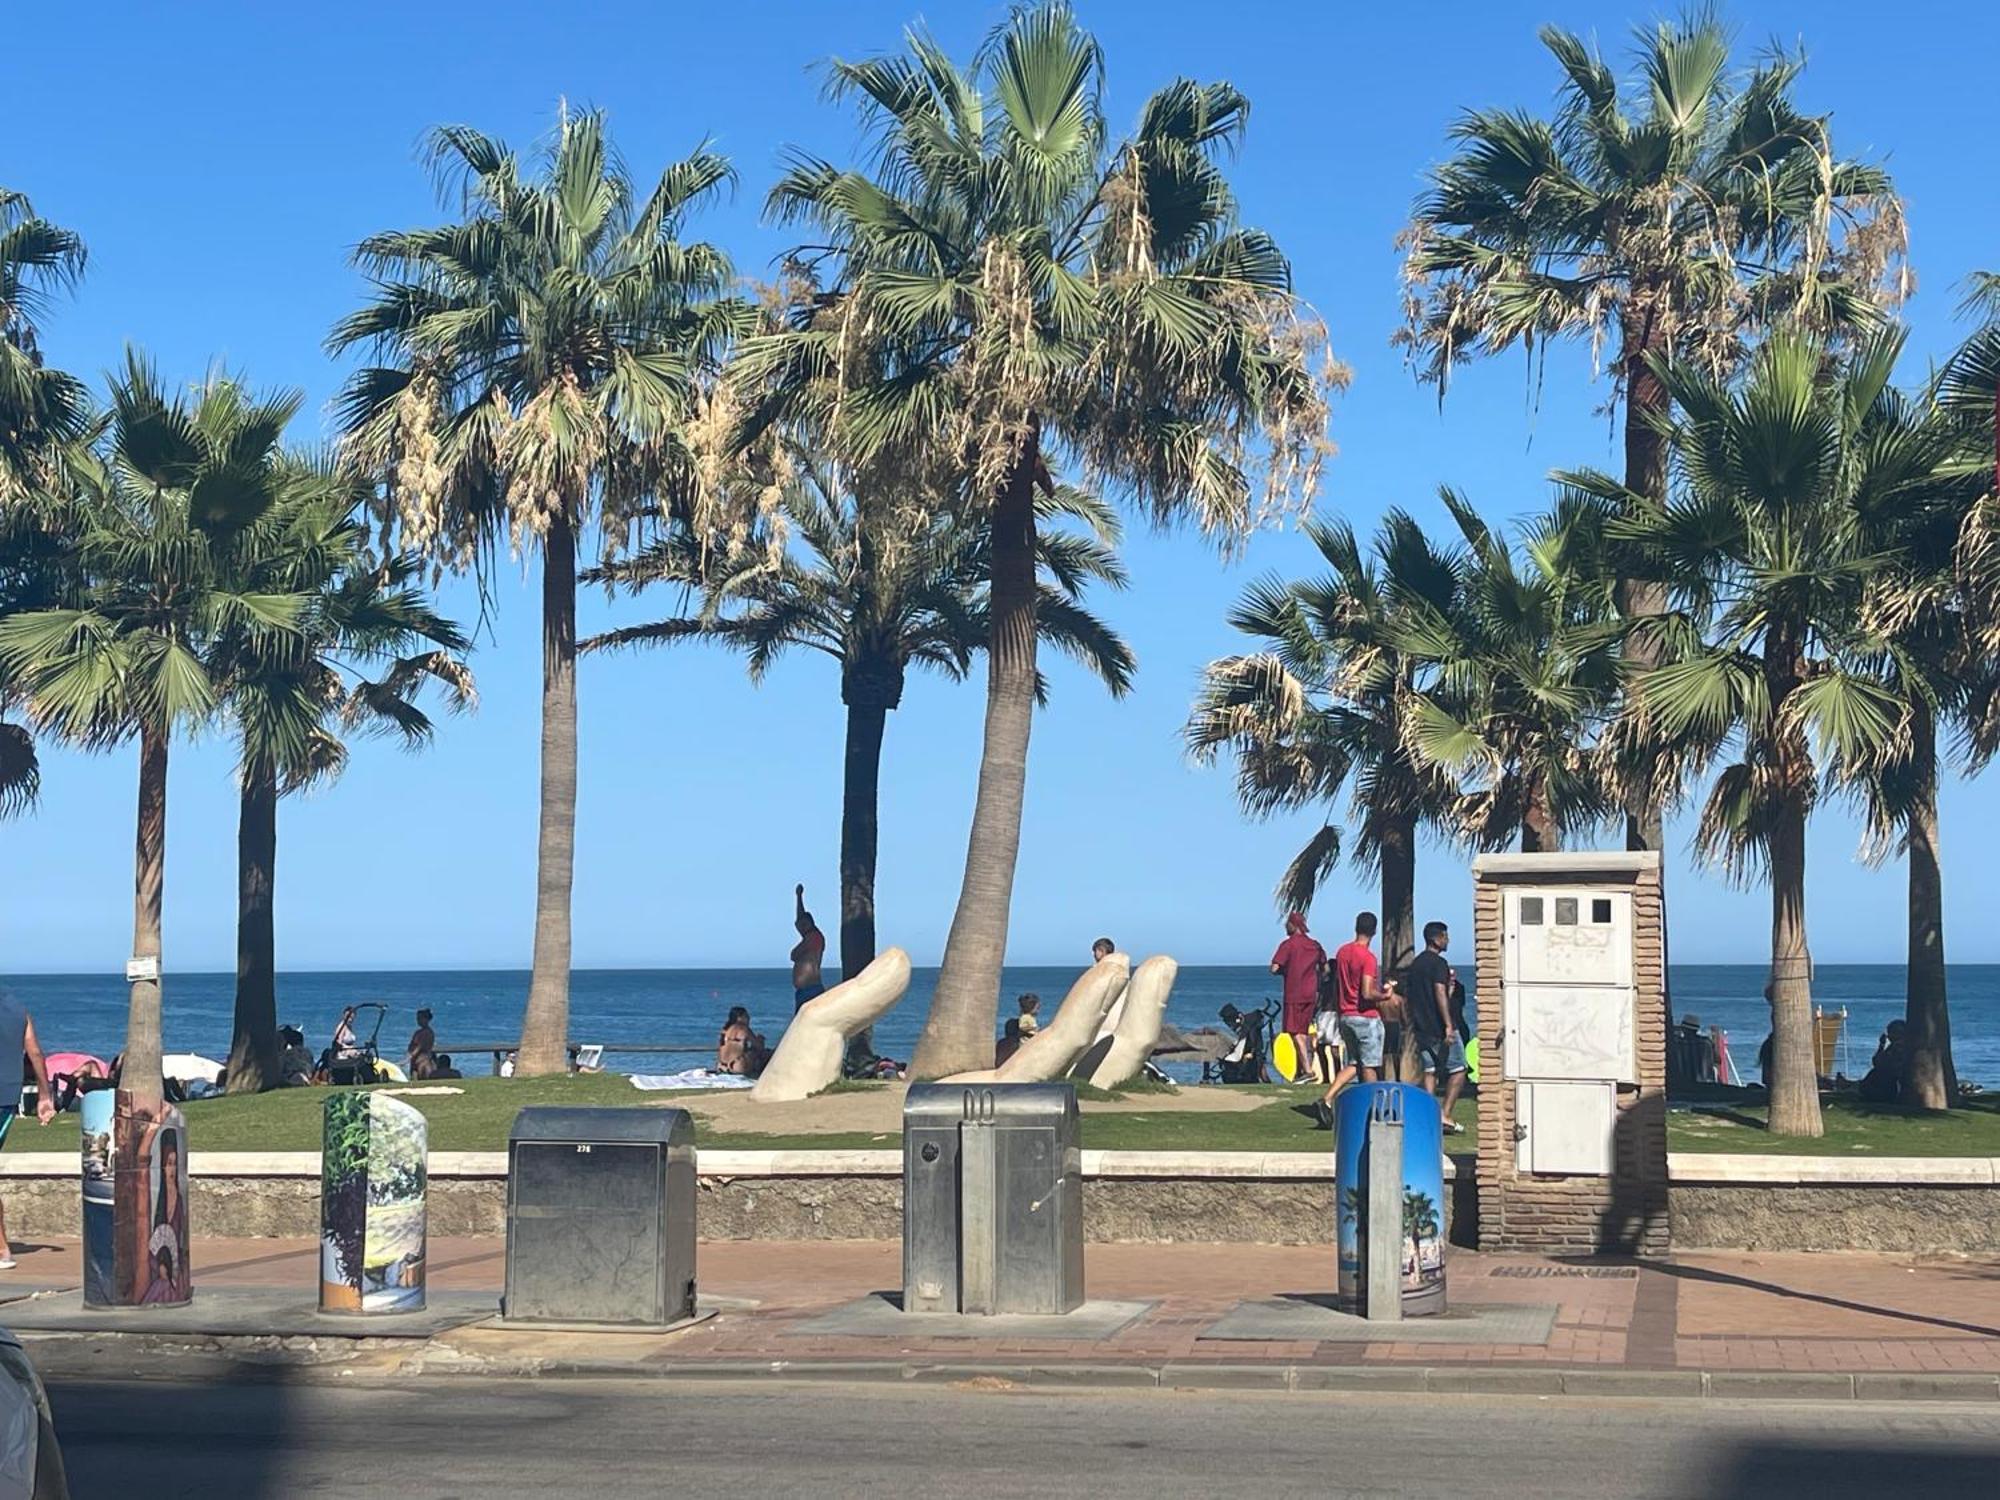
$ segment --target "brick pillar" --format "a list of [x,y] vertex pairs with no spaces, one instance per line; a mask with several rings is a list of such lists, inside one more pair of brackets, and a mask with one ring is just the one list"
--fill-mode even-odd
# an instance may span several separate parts
[[[1669,1251],[1665,1127],[1666,1027],[1661,885],[1657,853],[1483,855],[1474,861],[1475,957],[1480,1030],[1479,1138],[1477,1159],[1480,1248],[1492,1250],[1659,1255]],[[1505,1077],[1502,995],[1505,968],[1503,892],[1522,885],[1568,885],[1631,893],[1634,944],[1635,1029],[1638,1085],[1619,1084],[1612,1176],[1539,1176],[1516,1169],[1516,1084]]]

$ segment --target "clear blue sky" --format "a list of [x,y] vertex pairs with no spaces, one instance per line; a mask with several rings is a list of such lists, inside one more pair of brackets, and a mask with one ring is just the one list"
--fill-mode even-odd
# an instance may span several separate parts
[[[709,136],[738,163],[741,191],[698,227],[758,276],[785,242],[758,214],[785,145],[849,154],[851,119],[819,101],[815,60],[893,48],[916,0],[689,5],[152,4],[115,0],[84,13],[32,7],[8,23],[10,136],[0,178],[89,239],[88,281],[48,321],[53,358],[95,375],[136,340],[172,378],[197,378],[211,361],[309,395],[296,435],[317,438],[341,372],[319,352],[326,329],[364,293],[346,253],[363,234],[437,216],[415,145],[427,126],[461,120],[524,145],[550,127],[559,95],[609,109],[617,142],[640,177]],[[1533,33],[1552,19],[1619,45],[1647,6],[1489,3],[1423,7],[1083,0],[1108,55],[1114,122],[1174,74],[1233,80],[1254,102],[1237,180],[1246,218],[1275,232],[1357,378],[1335,415],[1339,448],[1319,506],[1365,527],[1390,503],[1436,518],[1436,485],[1457,484],[1496,516],[1536,508],[1549,467],[1619,462],[1582,350],[1553,357],[1537,404],[1518,359],[1464,372],[1442,414],[1387,343],[1400,315],[1394,237],[1460,106],[1549,104],[1556,73]],[[754,691],[727,655],[691,650],[585,663],[575,925],[578,966],[743,965],[782,960],[794,880],[833,916],[842,717],[833,670],[802,656]],[[1311,551],[1296,533],[1264,535],[1227,568],[1195,536],[1132,536],[1132,590],[1100,601],[1138,650],[1138,691],[1117,705],[1063,664],[1036,730],[1010,958],[1023,963],[1079,961],[1098,932],[1193,963],[1262,961],[1278,935],[1268,892],[1311,820],[1248,824],[1234,810],[1228,773],[1190,768],[1177,738],[1202,663],[1236,647],[1222,614],[1251,577],[1308,566]],[[338,786],[284,806],[280,829],[279,950],[281,967],[520,966],[528,959],[532,911],[538,666],[535,597],[517,570],[501,578],[492,630],[475,660],[483,703],[420,756],[365,742]],[[2000,194],[1994,193],[1991,59],[2000,53],[2000,6],[1923,0],[1900,7],[1800,0],[1730,6],[1744,46],[1803,39],[1812,61],[1799,98],[1834,117],[1839,149],[1888,160],[1907,199],[1918,278],[1910,375],[1953,342],[1955,284],[1975,267],[2000,268]],[[48,750],[41,811],[0,831],[0,970],[118,970],[129,946],[135,751],[93,757]],[[920,679],[891,721],[884,768],[881,935],[929,963],[940,953],[959,879],[978,748],[981,690]],[[169,970],[233,966],[235,805],[228,743],[214,736],[176,751],[171,783],[166,949]],[[1853,819],[1834,809],[1814,821],[1809,896],[1813,947],[1824,961],[1902,958],[1902,867],[1860,867]],[[2000,775],[1944,794],[1949,945],[1953,959],[2000,961],[1990,894]],[[1754,961],[1768,949],[1768,899],[1689,868],[1683,826],[1676,835],[1673,946],[1679,961]],[[1419,873],[1419,914],[1469,924],[1464,856],[1429,848]],[[941,38],[962,57],[1003,7],[949,2],[929,13]],[[1371,888],[1342,871],[1315,909],[1317,930],[1336,934]],[[470,619],[471,590],[448,585],[445,600]],[[592,596],[585,628],[614,617]]]

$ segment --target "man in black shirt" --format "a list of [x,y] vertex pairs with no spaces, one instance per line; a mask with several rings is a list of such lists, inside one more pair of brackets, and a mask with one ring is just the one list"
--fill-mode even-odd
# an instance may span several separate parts
[[1444,1132],[1448,1134],[1463,1133],[1451,1116],[1462,1090],[1468,1065],[1463,1044],[1450,1002],[1455,977],[1444,955],[1450,934],[1445,923],[1434,921],[1424,927],[1425,950],[1413,961],[1408,971],[1406,1003],[1409,1024],[1415,1033],[1426,1089],[1435,1095],[1440,1079],[1445,1084],[1441,1108]]

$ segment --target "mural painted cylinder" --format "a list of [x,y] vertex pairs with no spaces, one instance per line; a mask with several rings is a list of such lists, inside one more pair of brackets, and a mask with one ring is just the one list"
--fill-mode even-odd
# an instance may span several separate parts
[[425,1307],[427,1152],[427,1120],[416,1108],[383,1094],[354,1091],[335,1094],[326,1101],[323,1120],[320,1305],[321,1312],[363,1315],[409,1313]]
[[82,1096],[82,1209],[84,1248],[84,1302],[92,1307],[175,1306],[191,1301],[186,1128],[182,1113],[172,1105],[140,1106],[126,1090],[101,1090]]
[[1362,1241],[1366,1196],[1363,1165],[1370,1122],[1380,1110],[1399,1111],[1403,1123],[1402,1304],[1404,1316],[1419,1316],[1444,1311],[1446,1293],[1444,1257],[1446,1199],[1444,1186],[1441,1117],[1437,1101],[1421,1087],[1398,1082],[1353,1085],[1335,1099],[1338,1292],[1342,1306],[1359,1312],[1364,1301],[1365,1251]]

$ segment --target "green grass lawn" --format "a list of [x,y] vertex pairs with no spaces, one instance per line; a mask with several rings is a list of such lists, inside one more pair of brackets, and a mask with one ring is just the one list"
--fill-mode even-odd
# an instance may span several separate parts
[[[1826,1136],[1812,1141],[1770,1136],[1763,1125],[1764,1106],[1715,1101],[1669,1113],[1669,1148],[1676,1151],[1897,1156],[2000,1156],[2000,1098],[1985,1098],[1947,1114],[1924,1114],[1864,1105],[1834,1096],[1825,1102]],[[1172,1095],[1146,1090],[1123,1096],[1159,1107],[1117,1112],[1092,1106],[1117,1096],[1083,1088],[1083,1144],[1090,1148],[1138,1150],[1326,1151],[1332,1136],[1314,1128],[1307,1110],[1316,1090],[1263,1085],[1241,1090],[1264,1100],[1257,1108],[1237,1113],[1175,1109]],[[636,1092],[622,1075],[600,1074],[534,1079],[466,1078],[461,1094],[409,1098],[430,1120],[430,1146],[433,1151],[502,1150],[516,1111],[535,1104],[616,1105],[666,1104],[686,1096]],[[326,1089],[291,1089],[248,1098],[203,1100],[184,1105],[194,1148],[203,1151],[310,1151],[319,1149]],[[898,1135],[850,1132],[809,1136],[703,1131],[699,1143],[718,1148],[773,1149],[895,1148]],[[6,1143],[13,1152],[78,1151],[77,1116],[69,1113],[45,1128],[19,1120]],[[1447,1140],[1454,1153],[1474,1149],[1476,1104],[1467,1098],[1455,1112],[1466,1133]]]
[[[1266,1100],[1256,1110],[1228,1113],[1175,1110],[1169,1093],[1157,1093],[1161,1108],[1134,1112],[1093,1110],[1092,1102],[1119,1097],[1084,1086],[1083,1137],[1087,1148],[1320,1152],[1331,1148],[1331,1134],[1315,1130],[1305,1108],[1315,1091],[1266,1085],[1247,1090]],[[468,1078],[458,1084],[463,1094],[407,1098],[429,1118],[432,1151],[504,1150],[514,1114],[528,1104],[629,1105],[672,1103],[685,1096],[635,1091],[621,1075],[601,1074],[534,1079]],[[310,1151],[319,1149],[327,1089],[287,1089],[259,1096],[192,1101],[184,1106],[193,1147],[200,1151]],[[771,1149],[896,1148],[898,1136],[851,1132],[805,1136],[700,1130],[699,1143],[718,1148]],[[18,1121],[6,1145],[13,1152],[78,1151],[78,1118],[72,1112],[45,1127]],[[1473,1105],[1463,1100],[1457,1114],[1469,1133],[1453,1139],[1454,1149],[1471,1149]],[[1152,1099],[1155,1091],[1141,1090],[1128,1097]],[[869,1085],[841,1085],[843,1091]]]
[[1817,1139],[1769,1135],[1764,1104],[1705,1103],[1669,1113],[1668,1138],[1671,1151],[1899,1157],[1926,1156],[2000,1156],[2000,1097],[1983,1095],[1950,1112],[1927,1112],[1861,1103],[1850,1096],[1833,1095],[1822,1100],[1825,1135]]

